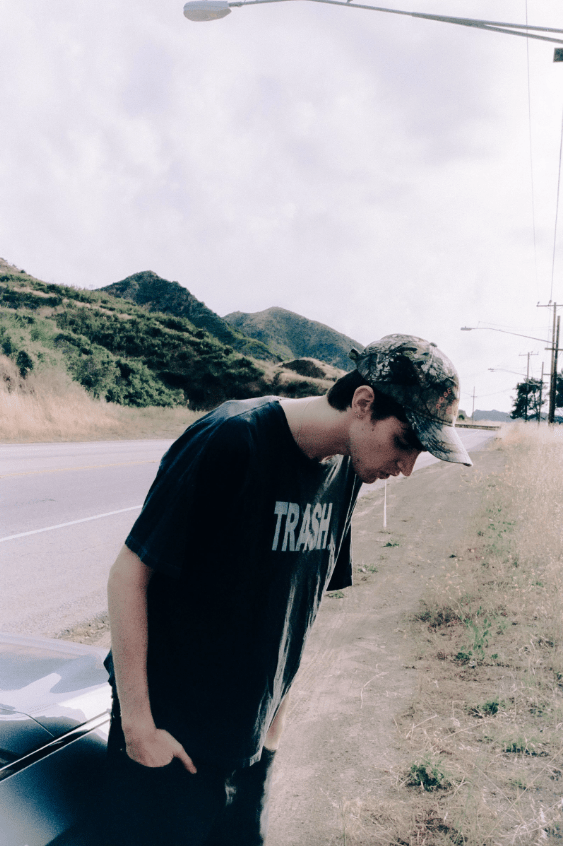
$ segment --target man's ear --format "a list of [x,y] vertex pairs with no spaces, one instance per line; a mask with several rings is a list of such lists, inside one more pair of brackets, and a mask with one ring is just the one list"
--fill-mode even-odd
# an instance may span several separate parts
[[367,385],[363,385],[356,389],[352,399],[351,406],[353,412],[356,417],[362,418],[368,414],[371,414],[371,410],[375,397],[373,389]]

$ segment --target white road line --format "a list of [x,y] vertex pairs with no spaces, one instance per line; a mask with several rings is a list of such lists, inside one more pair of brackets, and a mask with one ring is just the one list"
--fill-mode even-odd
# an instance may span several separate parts
[[135,466],[147,464],[154,464],[158,463],[156,459],[152,460],[132,461],[127,462],[104,464],[98,465],[76,466],[72,466],[60,468],[46,468],[42,470],[26,471],[17,472],[0,475],[0,478],[7,478],[54,473],[88,470],[93,469],[104,469],[114,467]]
[[47,531],[53,530],[99,519],[127,512],[132,510],[141,509],[143,505],[139,505],[131,507],[97,515],[90,517],[72,521],[43,528],[0,538],[0,543],[6,541],[23,537]]

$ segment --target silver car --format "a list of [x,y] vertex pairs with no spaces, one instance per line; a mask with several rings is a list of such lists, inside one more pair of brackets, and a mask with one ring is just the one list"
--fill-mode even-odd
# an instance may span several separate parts
[[105,650],[59,640],[49,640],[0,634],[0,846],[84,846],[95,843],[95,826],[104,816],[104,772],[111,694],[103,662]]

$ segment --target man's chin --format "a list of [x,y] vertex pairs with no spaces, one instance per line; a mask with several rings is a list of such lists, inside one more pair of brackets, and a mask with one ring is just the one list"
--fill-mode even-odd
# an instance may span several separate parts
[[370,474],[366,473],[360,474],[359,473],[361,481],[365,484],[372,484],[381,478],[380,474],[377,472],[375,472]]
[[390,474],[379,471],[375,472],[369,473],[358,474],[361,480],[365,484],[372,484],[376,481],[381,480],[386,480],[390,478]]

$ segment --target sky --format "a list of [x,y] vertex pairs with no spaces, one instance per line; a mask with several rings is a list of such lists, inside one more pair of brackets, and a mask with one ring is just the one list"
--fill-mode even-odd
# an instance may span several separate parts
[[[461,376],[462,408],[511,410],[516,382],[550,367],[548,346],[554,310],[536,305],[563,301],[563,211],[557,211],[563,112],[563,63],[553,63],[553,44],[437,22],[302,1],[235,9],[223,20],[194,24],[182,15],[183,0],[2,0],[0,7],[0,257],[47,282],[95,289],[147,269],[181,284],[220,315],[282,307],[328,325],[364,345],[392,332],[413,334],[434,342],[453,360]],[[389,8],[520,23],[563,28],[560,0],[400,0]],[[461,326],[481,327],[464,333]]]

